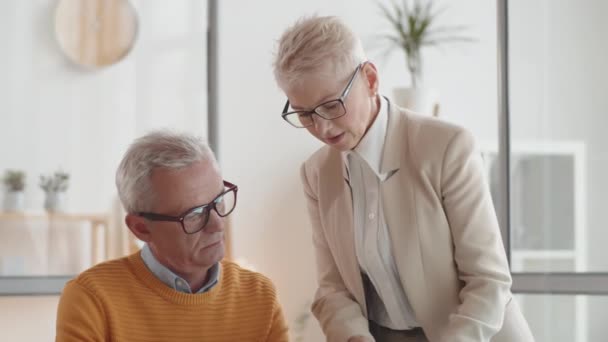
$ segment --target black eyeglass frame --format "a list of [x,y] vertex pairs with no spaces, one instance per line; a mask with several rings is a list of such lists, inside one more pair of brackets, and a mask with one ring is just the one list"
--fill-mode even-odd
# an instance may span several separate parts
[[[334,120],[343,116],[347,114],[346,106],[344,102],[349,94],[355,79],[357,75],[362,68],[367,62],[363,62],[358,65],[350,79],[347,85],[339,98],[326,101],[318,105],[310,111],[301,110],[288,112],[290,104],[289,99],[287,100],[282,112],[281,117],[291,125],[297,128],[304,128],[312,126],[315,123],[312,119],[310,124],[306,125],[297,125],[289,120],[287,117],[291,115],[297,115],[301,114],[310,115],[316,115],[326,120]],[[317,113],[317,109],[326,105],[333,102],[339,102],[342,107],[343,111],[341,115],[335,117],[329,118],[318,112]]]
[[[152,221],[159,221],[176,222],[180,223],[183,231],[187,234],[193,234],[197,233],[205,228],[209,220],[211,210],[214,210],[221,217],[225,217],[232,213],[236,207],[237,199],[238,186],[234,184],[224,180],[223,183],[225,190],[217,196],[209,203],[193,207],[187,210],[179,216],[175,216],[146,212],[138,212],[134,214]],[[194,211],[202,209],[204,214],[206,212],[205,220],[199,229],[195,231],[189,232],[186,229],[184,222],[185,217]],[[218,200],[230,192],[234,192],[234,205],[230,211],[222,215],[217,209],[216,205]]]

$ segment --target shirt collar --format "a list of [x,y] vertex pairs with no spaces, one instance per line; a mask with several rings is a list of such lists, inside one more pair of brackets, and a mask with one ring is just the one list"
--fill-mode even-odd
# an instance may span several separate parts
[[[144,245],[141,251],[141,256],[145,264],[152,273],[160,280],[168,286],[179,292],[192,293],[192,291],[187,281],[180,277],[158,261],[147,244]],[[197,293],[203,293],[208,291],[216,285],[219,280],[220,270],[219,263],[215,263],[209,270],[209,278],[207,282]]]
[[377,116],[369,129],[354,150],[347,151],[342,153],[343,160],[349,172],[349,166],[348,159],[351,154],[355,154],[366,162],[376,175],[380,178],[384,176],[380,171],[388,122],[388,107],[387,100],[383,97],[379,95],[380,108]]

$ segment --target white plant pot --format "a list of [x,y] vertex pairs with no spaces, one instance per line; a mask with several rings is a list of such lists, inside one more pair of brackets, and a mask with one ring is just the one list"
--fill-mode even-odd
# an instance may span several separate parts
[[18,212],[23,211],[24,205],[24,191],[8,191],[4,193],[3,207],[4,211],[9,212]]
[[429,88],[398,87],[393,89],[393,98],[396,104],[400,107],[410,110],[419,114],[433,116],[439,116],[439,95],[436,90]]
[[61,212],[65,211],[65,192],[58,192],[53,191],[44,193],[46,194],[44,203],[44,207],[46,211],[53,212]]

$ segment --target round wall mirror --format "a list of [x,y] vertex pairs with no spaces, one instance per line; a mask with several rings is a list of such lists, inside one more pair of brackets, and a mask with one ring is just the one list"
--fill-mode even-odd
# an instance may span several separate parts
[[80,65],[93,68],[108,66],[121,60],[130,52],[136,41],[138,29],[138,21],[135,9],[128,0],[60,0],[55,13],[55,32],[59,45],[69,59]]

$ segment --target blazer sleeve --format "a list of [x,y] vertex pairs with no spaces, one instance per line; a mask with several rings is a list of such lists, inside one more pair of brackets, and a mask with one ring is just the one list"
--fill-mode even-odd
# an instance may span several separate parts
[[457,266],[459,279],[465,284],[459,294],[460,304],[455,312],[451,313],[447,328],[441,335],[441,341],[460,342],[489,341],[502,327],[506,307],[512,296],[510,288],[512,282],[506,255],[488,186],[485,178],[482,159],[476,148],[474,139],[470,133],[461,129],[453,137],[447,146],[444,157],[441,174],[442,203],[447,217],[454,243],[454,258]]
[[315,251],[317,267],[318,286],[312,306],[312,312],[318,320],[329,342],[346,342],[351,336],[364,336],[373,340],[368,327],[368,321],[363,314],[361,308],[345,286],[334,259],[333,254],[328,245],[320,217],[318,199],[313,190],[306,172],[306,164],[301,167],[301,176],[305,194],[311,223],[312,223],[313,243]]

